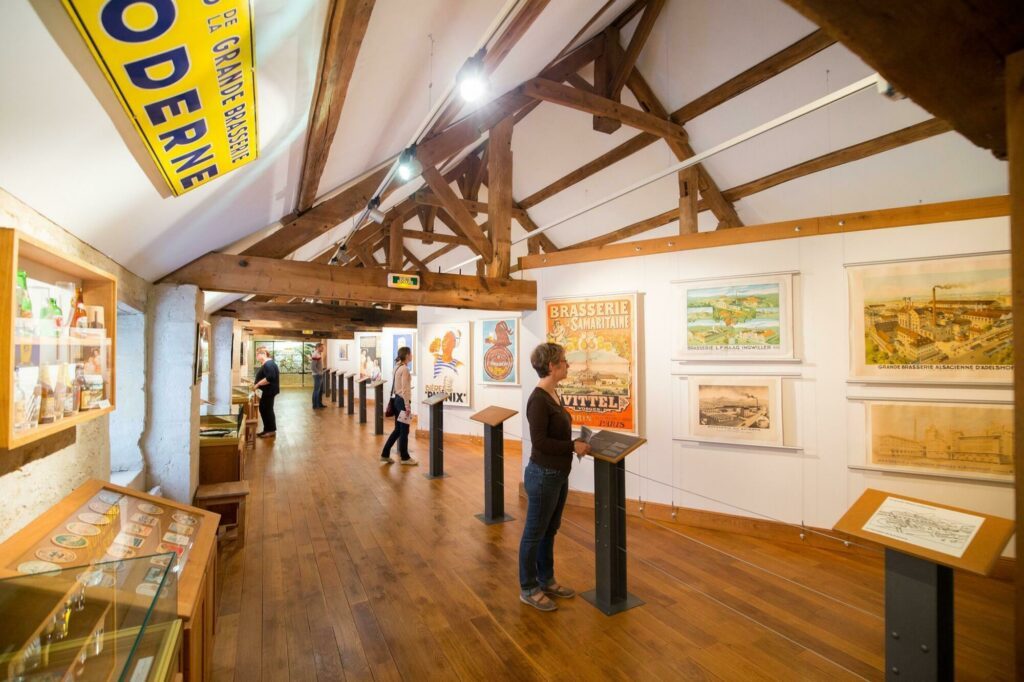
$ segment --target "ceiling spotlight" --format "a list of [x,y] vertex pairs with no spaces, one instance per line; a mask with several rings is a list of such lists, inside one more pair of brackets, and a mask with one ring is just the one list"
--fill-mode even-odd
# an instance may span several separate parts
[[407,182],[422,173],[422,165],[416,157],[416,145],[414,144],[404,150],[400,156],[397,172],[399,177],[403,182]]
[[347,247],[345,244],[341,244],[329,261],[329,265],[346,265],[350,262],[351,258],[347,251]]
[[379,209],[380,201],[380,197],[374,197],[368,202],[367,209],[367,216],[374,222],[381,224],[385,221],[385,214]]
[[478,55],[471,58],[464,64],[457,77],[457,83],[460,95],[464,101],[472,103],[481,100],[489,91],[489,83],[484,68],[482,56]]

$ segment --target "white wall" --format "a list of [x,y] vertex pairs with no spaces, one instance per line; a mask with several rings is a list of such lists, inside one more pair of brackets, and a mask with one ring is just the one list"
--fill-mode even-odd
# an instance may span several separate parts
[[144,430],[146,414],[146,352],[145,315],[121,303],[118,308],[116,358],[116,409],[110,414],[111,472],[138,471],[143,469],[144,465],[140,441]]
[[[522,411],[522,386],[498,386],[479,383],[479,377],[482,358],[481,320],[505,317],[520,317],[520,312],[490,311],[420,307],[418,311],[417,324],[416,373],[429,371],[431,360],[424,347],[428,341],[423,332],[424,325],[447,322],[471,322],[472,366],[471,407],[444,406],[444,429],[447,433],[483,436],[483,425],[468,418],[488,406],[497,406]],[[507,439],[520,439],[522,435],[522,414],[518,414],[504,423],[504,434]],[[537,344],[520,343],[520,375],[532,374],[528,360],[529,351]],[[426,416],[426,410],[421,403],[426,397],[420,387],[423,382],[415,385],[414,412]],[[429,428],[428,421],[425,417],[418,428],[425,429]],[[522,348],[527,345],[525,364]],[[526,381],[534,381],[536,377],[527,377]],[[519,333],[525,336],[525,330]]]
[[232,318],[220,316],[213,316],[209,319],[211,324],[210,335],[210,346],[209,391],[207,399],[212,404],[208,406],[207,414],[227,414],[231,412],[232,374],[232,354],[237,355],[237,350],[234,346],[233,330],[235,322]]
[[[849,372],[848,298],[844,264],[1005,250],[1009,249],[1009,227],[1006,217],[742,245],[531,271],[538,281],[538,302],[550,297],[638,291],[643,293],[641,392],[648,443],[627,460],[627,492],[628,497],[830,528],[867,486],[1008,517],[1014,516],[1013,485],[849,469],[849,447],[862,447],[863,436],[850,430],[863,427],[850,417],[858,407],[846,397],[865,394],[865,387],[847,383]],[[674,325],[679,323],[673,308],[673,280],[755,274],[795,270],[798,352],[804,360],[797,364],[765,363],[703,366],[700,371],[797,373],[796,424],[802,451],[699,444],[673,440],[673,422],[686,418],[671,397],[687,366],[671,361]],[[529,368],[524,355],[545,336],[544,313],[531,311],[523,316],[520,365]],[[578,490],[593,491],[592,463],[587,459],[573,467],[569,485]],[[955,396],[999,400],[1013,399],[1008,387],[995,389],[957,388]],[[921,397],[936,388],[887,387],[882,394],[907,398]],[[533,373],[525,371],[521,410],[537,380]]]

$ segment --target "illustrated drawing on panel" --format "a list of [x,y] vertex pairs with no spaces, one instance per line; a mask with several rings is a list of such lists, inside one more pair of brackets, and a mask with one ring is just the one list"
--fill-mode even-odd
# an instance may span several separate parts
[[781,405],[781,381],[776,377],[740,377],[695,375],[689,377],[690,435],[711,442],[770,445],[783,446],[783,435]]
[[1009,255],[998,254],[849,267],[851,314],[851,372],[854,379],[874,380],[990,383],[1008,383],[1012,378],[1013,339]]
[[519,327],[517,318],[482,321],[482,344],[481,383],[513,386],[519,384],[518,367],[518,349]]
[[546,301],[547,340],[564,346],[570,367],[567,379],[559,385],[559,394],[563,404],[572,416],[573,423],[591,428],[616,430],[639,435],[638,372],[638,295],[633,293],[579,298],[551,299]]
[[471,403],[471,355],[470,322],[425,325],[423,331],[424,351],[421,355],[425,375],[421,373],[421,379],[424,383],[424,390],[427,397],[443,392],[448,396],[444,405],[470,407]]

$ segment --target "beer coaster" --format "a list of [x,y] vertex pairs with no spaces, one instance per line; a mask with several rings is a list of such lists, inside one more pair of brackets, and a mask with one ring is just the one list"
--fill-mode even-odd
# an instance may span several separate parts
[[106,525],[110,523],[110,519],[105,516],[105,515],[93,512],[83,512],[78,515],[78,519],[83,522],[95,525]]
[[122,494],[105,490],[98,493],[98,497],[101,501],[112,505],[117,503],[124,497]]
[[135,549],[121,544],[113,544],[106,550],[106,555],[114,559],[126,559],[135,557],[137,553]]
[[162,540],[165,542],[184,546],[188,544],[190,540],[188,536],[172,532],[168,532],[163,535]]
[[136,593],[143,596],[152,597],[156,595],[159,585],[155,583],[151,583],[143,582],[136,587]]
[[81,573],[77,577],[86,587],[94,587],[99,586],[107,588],[112,587],[116,584],[115,577],[101,570],[92,570]]
[[81,549],[87,547],[90,542],[85,538],[75,534],[59,534],[52,537],[51,540],[55,545],[71,549]]
[[143,546],[145,542],[144,538],[136,536],[123,532],[117,535],[114,539],[113,542],[118,545],[122,545],[137,549]]
[[157,552],[162,553],[173,552],[180,558],[184,551],[185,547],[175,544],[160,542],[157,547]]
[[66,525],[67,530],[74,534],[82,536],[92,536],[99,535],[101,531],[98,527],[92,524],[76,521],[72,521]]
[[164,567],[168,566],[171,560],[172,556],[169,554],[162,554],[164,555],[155,556],[150,559],[150,563],[156,566]]
[[154,583],[159,583],[162,581],[166,571],[161,567],[151,566],[147,571],[143,579],[145,582]]
[[139,523],[130,522],[122,525],[122,532],[143,537],[148,537],[152,532],[153,528],[147,525],[143,525]]
[[153,504],[146,502],[140,502],[137,506],[138,510],[147,514],[156,515],[161,515],[165,512],[163,508]]
[[132,522],[138,523],[147,526],[154,526],[160,521],[157,517],[141,513],[133,513],[130,518]]
[[101,514],[107,514],[111,509],[111,505],[103,502],[97,501],[93,501],[88,504],[89,509],[96,513]]
[[35,556],[39,559],[46,562],[69,563],[75,561],[77,557],[76,553],[65,549],[61,549],[50,547],[45,547],[36,551]]
[[172,532],[187,536],[190,536],[195,532],[193,527],[178,523],[172,523],[168,525],[168,530]]
[[51,561],[39,560],[30,560],[19,564],[17,568],[18,572],[31,575],[59,571],[61,570],[59,566]]
[[200,523],[198,518],[183,512],[176,512],[172,514],[172,518],[178,523],[189,526],[196,526]]

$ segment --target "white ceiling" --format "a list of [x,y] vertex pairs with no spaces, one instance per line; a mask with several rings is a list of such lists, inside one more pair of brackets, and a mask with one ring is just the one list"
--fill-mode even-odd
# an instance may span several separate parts
[[[47,0],[4,0],[0,5],[0,186],[142,277],[153,280],[212,250],[219,250],[267,227],[294,208],[327,0],[253,0],[257,69],[260,159],[178,198],[168,196],[106,83],[58,3]],[[322,196],[402,150],[504,5],[504,0],[377,0],[319,190]],[[779,186],[737,202],[738,215],[748,224],[827,214],[1006,193],[1006,166],[955,133],[947,134]],[[814,26],[776,0],[669,0],[639,60],[639,67],[669,111],[677,108],[814,30]],[[929,115],[908,100],[894,102],[866,91],[726,152],[705,163],[723,190],[819,155],[919,122]],[[687,124],[693,148],[702,150],[872,73],[844,47],[834,46]],[[544,103],[516,127],[513,141],[515,198],[520,199],[621,143],[636,132],[624,126],[612,136],[592,131],[589,115]],[[536,74],[565,46],[604,0],[555,0],[491,78],[495,95]],[[676,161],[663,143],[657,143],[529,210],[540,226]],[[676,204],[679,191],[670,177],[549,231],[557,245],[570,244],[659,213]],[[298,258],[316,256],[352,227],[346,223],[294,255]],[[471,253],[462,248],[431,264],[443,267],[465,260]],[[629,2],[620,0],[590,33],[598,31]],[[421,257],[441,246],[412,243],[409,248]],[[714,227],[710,214],[701,214],[702,230]],[[640,238],[673,232],[671,225]],[[626,90],[623,101],[635,104]]]

